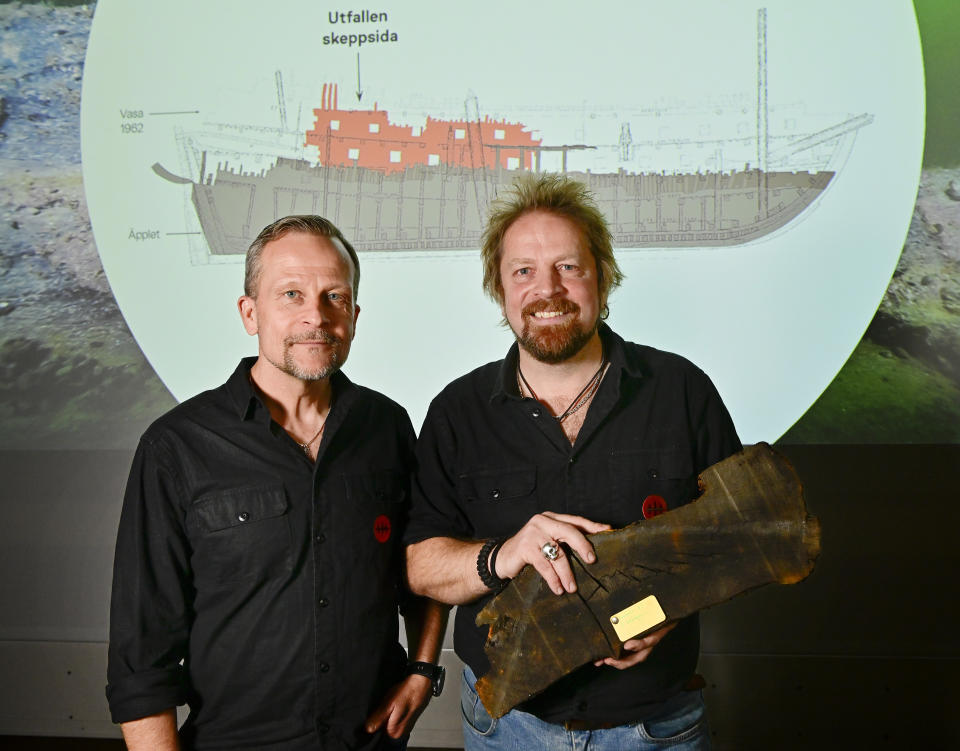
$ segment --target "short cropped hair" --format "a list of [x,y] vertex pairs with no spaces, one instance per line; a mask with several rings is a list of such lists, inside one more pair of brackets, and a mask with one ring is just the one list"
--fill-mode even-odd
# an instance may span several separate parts
[[481,252],[483,267],[483,288],[486,294],[502,307],[504,303],[504,293],[500,270],[503,238],[510,226],[523,215],[535,211],[545,211],[571,220],[580,232],[596,263],[601,304],[606,305],[608,294],[620,284],[624,277],[614,256],[610,231],[606,221],[598,207],[592,193],[584,184],[559,174],[541,173],[526,173],[516,179],[508,193],[493,203],[482,239]]
[[350,258],[354,268],[353,285],[353,295],[355,304],[358,296],[360,273],[359,260],[355,250],[336,226],[326,219],[317,215],[290,215],[277,220],[264,228],[248,248],[245,261],[244,294],[255,299],[263,266],[261,261],[264,248],[268,243],[279,239],[292,232],[298,232],[320,237],[333,238],[340,241]]

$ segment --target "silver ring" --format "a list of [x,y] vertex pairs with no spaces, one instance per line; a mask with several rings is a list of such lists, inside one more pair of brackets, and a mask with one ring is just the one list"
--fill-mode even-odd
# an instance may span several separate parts
[[544,557],[551,562],[557,560],[560,554],[560,548],[556,541],[550,540],[541,545],[541,551]]

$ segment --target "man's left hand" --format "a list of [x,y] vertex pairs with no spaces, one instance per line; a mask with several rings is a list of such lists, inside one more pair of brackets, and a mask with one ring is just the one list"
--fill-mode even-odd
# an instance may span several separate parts
[[678,622],[674,622],[651,633],[640,639],[631,639],[624,643],[624,649],[628,654],[619,659],[609,657],[594,661],[595,666],[607,665],[621,670],[632,667],[646,659],[654,647],[676,626]]
[[421,675],[411,675],[392,687],[378,707],[370,715],[364,724],[368,733],[374,733],[383,726],[388,736],[395,739],[400,738],[409,733],[427,704],[432,693],[432,685],[430,679]]

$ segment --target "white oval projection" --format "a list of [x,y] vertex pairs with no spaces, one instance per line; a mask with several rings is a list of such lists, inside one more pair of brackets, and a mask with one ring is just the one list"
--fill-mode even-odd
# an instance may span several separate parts
[[338,224],[362,252],[361,316],[347,371],[357,381],[382,390],[406,405],[418,425],[432,396],[452,378],[503,354],[510,341],[492,304],[482,298],[477,247],[486,205],[522,170],[565,171],[590,184],[611,224],[627,281],[611,300],[611,325],[626,338],[683,353],[712,375],[746,442],[775,439],[805,412],[842,366],[871,319],[898,260],[915,199],[923,139],[923,75],[918,34],[911,3],[769,2],[764,9],[742,2],[671,9],[653,1],[557,6],[548,14],[504,1],[471,8],[439,3],[402,3],[351,16],[294,1],[269,9],[257,4],[99,0],[89,42],[81,102],[83,172],[91,219],[102,262],[127,323],[159,376],[179,400],[220,382],[255,345],[242,331],[233,302],[242,290],[242,249],[264,224],[287,213],[322,213]]

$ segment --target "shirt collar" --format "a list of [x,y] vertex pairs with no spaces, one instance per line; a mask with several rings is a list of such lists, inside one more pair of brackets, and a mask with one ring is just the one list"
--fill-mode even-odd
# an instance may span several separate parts
[[[626,350],[625,341],[604,322],[600,321],[598,328],[606,357],[610,363],[610,372],[619,372],[624,376],[640,380],[644,375],[643,362],[636,352]],[[520,395],[517,383],[517,368],[519,353],[518,343],[514,342],[503,361],[489,400],[510,398],[519,399]]]
[[[252,419],[258,414],[266,415],[266,420],[270,419],[269,413],[252,384],[250,373],[251,369],[258,359],[255,355],[242,359],[235,370],[226,383],[226,388],[236,408],[238,417],[244,421]],[[357,387],[345,374],[338,370],[331,377],[331,383],[334,403],[339,403],[342,408],[346,407],[352,400]]]
[[241,420],[251,419],[256,406],[260,401],[252,385],[250,377],[250,370],[257,360],[256,355],[242,359],[235,370],[226,383],[226,388],[236,408],[237,413]]

